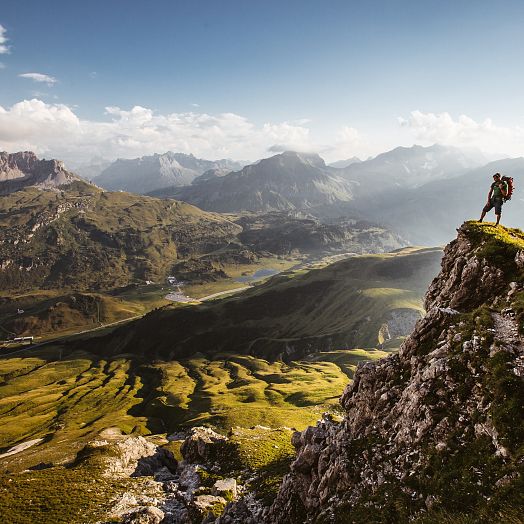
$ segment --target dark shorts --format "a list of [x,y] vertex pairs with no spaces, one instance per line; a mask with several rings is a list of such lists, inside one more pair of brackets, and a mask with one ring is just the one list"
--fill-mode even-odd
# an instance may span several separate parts
[[483,211],[487,213],[488,212],[492,209],[495,208],[495,213],[496,215],[500,215],[502,210],[503,200],[500,198],[491,198],[490,202],[484,207]]

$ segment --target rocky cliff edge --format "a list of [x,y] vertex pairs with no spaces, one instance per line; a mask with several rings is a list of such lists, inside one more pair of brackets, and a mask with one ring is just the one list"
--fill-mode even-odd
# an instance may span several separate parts
[[[510,519],[522,514],[524,429],[524,339],[522,335],[524,314],[524,234],[520,231],[470,221],[459,228],[457,238],[446,247],[441,271],[428,290],[425,301],[426,314],[397,354],[378,362],[362,365],[340,399],[346,415],[340,424],[324,417],[316,426],[294,434],[293,441],[297,454],[274,502],[264,515],[264,522],[276,523],[451,522],[475,522],[522,522]],[[220,522],[232,522],[227,512]]]

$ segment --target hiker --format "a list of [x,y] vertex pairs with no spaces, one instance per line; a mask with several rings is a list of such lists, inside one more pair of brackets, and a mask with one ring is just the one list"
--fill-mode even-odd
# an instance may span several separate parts
[[486,205],[484,207],[479,221],[482,222],[487,212],[488,212],[495,207],[496,225],[498,225],[500,221],[502,207],[504,200],[508,195],[508,183],[502,179],[500,173],[493,174],[494,181],[491,185]]

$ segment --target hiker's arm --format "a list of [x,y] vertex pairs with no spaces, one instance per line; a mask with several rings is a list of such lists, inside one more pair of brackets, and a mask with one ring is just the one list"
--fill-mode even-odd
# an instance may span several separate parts
[[491,199],[493,190],[494,189],[490,188],[487,199],[488,204],[489,203]]
[[502,196],[505,197],[506,197],[508,192],[508,188],[507,184],[502,184],[498,187],[500,187]]

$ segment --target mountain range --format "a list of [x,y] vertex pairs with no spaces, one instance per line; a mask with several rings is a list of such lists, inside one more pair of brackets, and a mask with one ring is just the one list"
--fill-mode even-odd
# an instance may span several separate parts
[[[486,202],[492,180],[492,175],[497,172],[514,178],[515,192],[511,200],[503,204],[502,223],[511,227],[519,227],[524,221],[524,210],[522,193],[520,186],[524,169],[524,158],[515,158],[494,161],[450,179],[438,179],[417,187],[396,189],[368,200],[357,206],[359,211],[367,217],[386,225],[415,244],[441,244],[447,242],[455,233],[456,225],[470,219],[479,217],[482,209]],[[495,217],[493,211],[486,217],[487,221],[494,221]]]
[[436,144],[428,147],[424,147],[417,145],[410,147],[398,147],[392,150],[360,163],[353,163],[344,169],[344,176],[349,180],[358,183],[359,195],[376,194],[396,188],[412,188],[421,186],[432,181],[452,178],[460,175],[473,168],[479,167],[487,163],[487,158],[478,150],[464,150],[453,147]]
[[353,197],[353,186],[336,169],[328,167],[318,155],[299,153],[288,151],[246,166],[241,170],[219,177],[214,177],[191,186],[153,193],[157,196],[168,196],[194,203],[203,209],[211,209],[221,212],[236,212],[245,211],[260,212],[302,209],[310,209],[342,202],[350,202]]
[[328,253],[344,251],[360,252],[379,252],[400,247],[405,244],[398,236],[371,223],[341,222],[323,225],[315,217],[268,214],[256,217],[234,217],[203,211],[187,203],[122,192],[105,191],[67,171],[61,162],[39,160],[34,154],[25,152],[1,156],[0,176],[0,284],[4,290],[59,289],[94,290],[108,290],[138,283],[163,282],[168,275],[177,275],[182,279],[212,280],[226,277],[226,266],[255,263],[271,256]]
[[212,161],[200,159],[190,154],[168,152],[163,154],[156,154],[134,159],[118,159],[105,168],[94,180],[101,188],[113,191],[119,190],[143,194],[162,188],[181,186],[189,184],[197,177],[212,169],[223,169],[231,171],[241,168],[241,164],[227,159]]
[[435,145],[430,147],[414,146],[410,148],[400,147],[365,161],[351,161],[341,168],[329,166],[317,155],[299,153],[288,151],[246,166],[240,171],[228,173],[220,172],[218,176],[209,175],[201,177],[190,186],[167,188],[153,192],[153,196],[172,197],[192,203],[206,210],[225,212],[288,210],[306,209],[318,216],[352,215],[382,195],[401,189],[411,189],[422,186],[431,181],[450,179],[485,164],[485,159],[479,151],[465,152],[456,148]]

